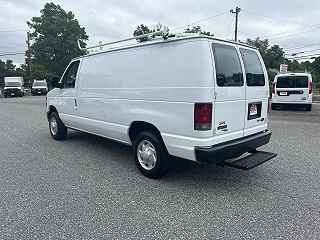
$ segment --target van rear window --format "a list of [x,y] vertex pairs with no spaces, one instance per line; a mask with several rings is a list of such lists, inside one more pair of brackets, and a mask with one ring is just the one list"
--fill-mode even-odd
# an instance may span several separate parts
[[246,78],[247,86],[265,86],[265,78],[261,62],[256,52],[250,50],[244,49],[240,49],[241,54],[244,62],[246,74]]
[[308,88],[308,76],[286,76],[282,77],[279,77],[277,78],[277,82],[276,87],[279,88]]
[[221,87],[243,86],[243,74],[241,68],[240,60],[237,51],[235,47],[218,44],[213,44],[213,47],[215,62],[216,73],[217,85]]

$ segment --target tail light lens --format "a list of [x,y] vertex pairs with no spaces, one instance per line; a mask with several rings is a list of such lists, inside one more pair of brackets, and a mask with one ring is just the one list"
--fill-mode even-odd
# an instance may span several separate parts
[[195,103],[194,110],[194,129],[197,130],[203,131],[207,130],[211,130],[212,126],[212,103]]
[[309,82],[309,94],[312,94],[313,90],[313,87],[312,82]]
[[272,85],[272,93],[275,94],[275,82],[273,82]]
[[271,109],[271,107],[270,96],[268,99],[268,111],[266,112],[270,113]]

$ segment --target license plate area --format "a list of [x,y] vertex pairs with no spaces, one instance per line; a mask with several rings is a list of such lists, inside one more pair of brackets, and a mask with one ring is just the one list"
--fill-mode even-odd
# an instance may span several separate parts
[[287,96],[289,94],[286,92],[280,92],[280,96]]
[[250,120],[254,119],[259,118],[261,117],[262,103],[263,102],[252,102],[254,103],[249,103],[248,106],[248,118],[246,119]]

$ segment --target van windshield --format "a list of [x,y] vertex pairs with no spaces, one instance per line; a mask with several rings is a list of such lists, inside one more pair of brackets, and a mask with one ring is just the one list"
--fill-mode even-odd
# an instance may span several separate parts
[[308,88],[308,76],[286,76],[282,77],[279,77],[277,78],[277,82],[276,87],[279,88]]
[[45,82],[34,82],[32,86],[34,87],[43,86],[47,86],[47,83]]
[[7,87],[20,87],[21,86],[19,82],[8,82],[4,85]]

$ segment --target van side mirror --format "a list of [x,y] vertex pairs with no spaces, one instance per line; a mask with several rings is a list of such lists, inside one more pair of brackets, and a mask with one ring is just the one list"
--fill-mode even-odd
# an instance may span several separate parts
[[62,88],[63,86],[62,82],[61,84],[60,81],[60,77],[58,77],[54,76],[56,77],[51,77],[50,81],[51,85],[55,88]]

